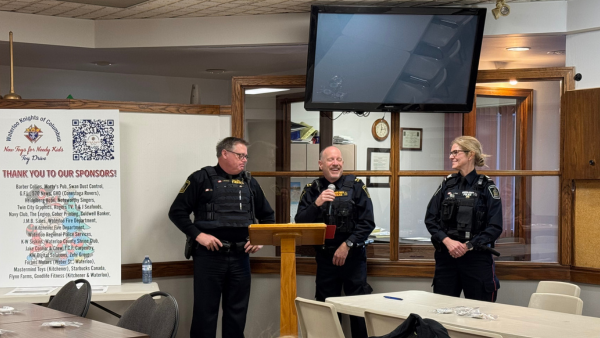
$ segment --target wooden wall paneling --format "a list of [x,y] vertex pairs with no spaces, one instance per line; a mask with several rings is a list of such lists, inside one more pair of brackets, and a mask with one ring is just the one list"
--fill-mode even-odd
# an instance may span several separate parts
[[575,189],[576,185],[575,180],[580,179],[600,179],[600,165],[599,161],[600,143],[597,137],[597,131],[600,127],[600,118],[598,118],[598,106],[600,102],[600,89],[587,89],[567,92],[563,96],[561,102],[561,171],[563,175],[561,179],[561,201],[560,256],[562,264],[574,264],[575,242],[574,232],[577,226],[575,222],[576,194]]
[[570,280],[574,282],[590,284],[600,285],[600,269],[586,268],[572,266],[570,272]]
[[598,140],[598,130],[600,130],[600,119],[598,116],[598,107],[600,107],[600,89],[589,89],[567,92],[562,99],[562,107],[561,112],[566,115],[565,121],[564,160],[564,175],[570,178],[583,179],[600,179],[600,143]]

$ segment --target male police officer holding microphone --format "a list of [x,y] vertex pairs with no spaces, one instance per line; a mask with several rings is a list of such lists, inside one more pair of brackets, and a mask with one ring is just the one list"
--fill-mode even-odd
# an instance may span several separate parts
[[[365,242],[375,226],[373,208],[369,193],[361,180],[352,175],[343,175],[343,160],[340,150],[332,145],[322,151],[319,162],[319,167],[323,172],[323,176],[309,184],[304,188],[295,218],[295,223],[324,223],[337,226],[334,239],[326,239],[325,245],[316,247],[317,272],[316,277],[316,300],[323,301],[329,297],[341,296],[342,287],[346,295],[357,295],[370,294],[372,290],[367,281]],[[351,329],[353,338],[367,338],[365,322],[362,317],[351,316]]]

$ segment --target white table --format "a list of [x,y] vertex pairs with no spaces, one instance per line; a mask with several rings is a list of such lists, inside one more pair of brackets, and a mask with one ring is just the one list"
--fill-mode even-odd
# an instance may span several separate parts
[[[553,338],[560,337],[600,337],[600,318],[575,315],[511,305],[478,301],[439,295],[423,291],[404,291],[369,295],[327,298],[325,302],[333,304],[338,312],[358,316],[364,316],[364,311],[368,310],[399,315],[406,317],[412,313],[418,314],[424,318],[430,318],[444,324],[498,333],[504,338],[543,337]],[[481,312],[500,316],[497,320],[485,320],[459,316],[455,314],[438,314],[433,311],[439,308],[447,308],[456,306],[479,307]],[[384,299],[384,295],[402,298],[403,300]]]
[[[92,297],[91,301],[95,302],[110,301],[126,301],[135,300],[143,295],[160,290],[156,282],[145,284],[141,283],[125,283],[119,286],[109,286],[107,291],[104,293],[92,293]],[[17,302],[40,303],[45,303],[49,302],[51,296],[54,296],[60,290],[60,286],[50,294],[44,295],[6,295],[16,288],[0,288],[0,302]]]

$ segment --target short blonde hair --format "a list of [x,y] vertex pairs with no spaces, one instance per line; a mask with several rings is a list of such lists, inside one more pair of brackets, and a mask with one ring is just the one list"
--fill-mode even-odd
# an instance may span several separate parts
[[481,167],[486,166],[485,162],[485,158],[490,157],[490,155],[484,154],[482,148],[481,144],[475,137],[469,136],[459,136],[452,141],[451,146],[457,144],[462,150],[471,152],[474,154],[475,166]]

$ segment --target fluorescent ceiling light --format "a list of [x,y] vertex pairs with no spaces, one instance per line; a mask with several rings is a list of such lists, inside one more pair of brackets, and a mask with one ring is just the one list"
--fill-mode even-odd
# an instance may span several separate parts
[[515,79],[512,79],[508,82],[512,85],[515,85],[519,82]]
[[505,49],[508,49],[506,50],[513,51],[527,51],[531,49],[530,47],[509,47]]
[[249,89],[245,90],[245,94],[253,95],[260,94],[276,92],[287,91],[290,89],[274,88],[257,88],[255,89]]

